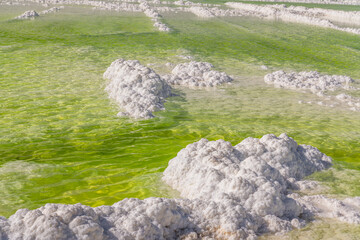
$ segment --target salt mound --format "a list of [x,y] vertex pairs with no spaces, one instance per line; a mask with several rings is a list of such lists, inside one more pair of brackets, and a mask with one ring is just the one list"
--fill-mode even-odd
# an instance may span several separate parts
[[34,18],[39,16],[39,15],[36,11],[32,10],[30,10],[23,13],[23,14],[15,18],[16,19],[34,19]]
[[109,79],[110,81],[105,89],[108,93],[110,98],[114,99],[123,111],[118,114],[120,116],[130,116],[134,118],[141,118],[148,119],[153,117],[152,112],[159,110],[164,110],[164,98],[171,96],[171,88],[162,78],[151,69],[142,65],[137,60],[130,60],[118,59],[111,64],[104,74],[104,78]]
[[315,71],[305,72],[298,72],[300,73],[293,72],[287,73],[283,71],[277,71],[272,73],[268,74],[264,77],[264,81],[269,84],[272,84],[276,87],[291,89],[308,89],[315,93],[326,91],[333,91],[339,89],[350,89],[349,83],[351,83],[355,81],[348,76],[336,75],[323,75]]
[[172,70],[172,74],[164,76],[165,80],[169,83],[175,85],[182,85],[194,87],[213,87],[224,83],[231,82],[233,79],[223,72],[219,72],[211,69],[214,68],[212,64],[205,62],[198,62],[192,61],[189,63],[185,63],[179,64]]
[[296,217],[300,214],[301,210],[292,199],[286,198],[286,192],[288,185],[287,179],[291,178],[300,179],[315,172],[328,168],[331,164],[331,159],[313,147],[305,145],[299,145],[291,138],[283,134],[278,138],[273,135],[266,135],[260,139],[248,138],[234,147],[228,142],[221,140],[209,142],[206,138],[189,145],[178,153],[177,157],[171,160],[168,167],[164,172],[163,180],[172,187],[180,192],[182,197],[192,199],[209,199],[219,201],[230,199],[235,201],[247,210],[260,216],[273,215],[292,218]]

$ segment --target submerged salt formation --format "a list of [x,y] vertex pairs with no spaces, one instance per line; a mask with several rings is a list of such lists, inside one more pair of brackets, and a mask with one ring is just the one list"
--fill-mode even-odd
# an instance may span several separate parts
[[345,103],[346,104],[350,107],[350,110],[355,111],[359,111],[360,113],[360,98],[353,97],[347,94],[343,93],[341,94],[337,94],[335,98],[341,102]]
[[164,98],[171,96],[171,88],[162,78],[151,69],[142,65],[137,60],[130,60],[118,59],[111,64],[104,74],[104,78],[109,79],[110,81],[105,89],[108,93],[110,98],[114,99],[115,101],[123,111],[118,114],[120,116],[130,116],[134,118],[142,118],[147,119],[153,117],[152,112],[164,109]]
[[226,83],[231,82],[233,79],[223,72],[212,70],[213,66],[212,64],[205,62],[200,62],[190,61],[192,62],[179,64],[172,70],[172,74],[164,76],[165,80],[170,84],[175,85],[181,85],[193,87],[212,87]]
[[32,10],[30,10],[23,13],[23,14],[15,18],[16,19],[33,19],[39,16],[39,15],[36,11]]
[[52,13],[57,12],[65,8],[63,7],[65,6],[61,6],[59,7],[53,7],[49,9],[45,10],[41,12],[40,11],[40,15],[43,15]]
[[211,141],[204,139],[189,145],[170,161],[163,178],[169,185],[178,190],[185,199],[148,198],[144,200],[134,199],[126,199],[111,206],[102,206],[93,208],[79,204],[73,205],[49,204],[34,210],[20,209],[8,219],[0,217],[0,239],[21,239],[25,238],[52,239],[194,239],[208,238],[223,239],[255,239],[259,235],[270,232],[279,233],[304,226],[306,220],[312,219],[313,215],[334,218],[359,225],[360,198],[351,198],[340,201],[320,196],[301,197],[297,194],[290,193],[292,186],[302,178],[316,171],[321,171],[331,166],[331,159],[312,146],[299,145],[291,138],[284,134],[277,137],[269,133],[260,139],[248,138],[235,146],[223,140]]

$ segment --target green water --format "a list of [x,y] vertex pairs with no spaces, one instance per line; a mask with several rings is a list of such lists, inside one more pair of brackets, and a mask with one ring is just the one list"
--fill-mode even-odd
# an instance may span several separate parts
[[[189,14],[164,15],[164,21],[175,31],[169,34],[157,32],[152,26],[150,19],[141,14],[134,14],[96,11],[81,7],[68,7],[58,13],[44,16],[32,21],[12,21],[8,20],[24,12],[23,8],[4,8],[0,7],[0,215],[8,217],[20,208],[34,209],[48,202],[61,203],[81,203],[93,206],[113,203],[127,197],[177,196],[160,181],[162,171],[166,168],[168,161],[187,145],[204,137],[213,140],[222,138],[236,144],[247,137],[259,137],[268,133],[278,134],[286,132],[300,143],[306,143],[317,147],[336,161],[336,169],[331,172],[320,173],[311,177],[331,186],[330,194],[359,195],[358,189],[360,164],[360,113],[351,112],[343,108],[330,108],[314,105],[299,105],[298,100],[318,99],[310,94],[271,88],[263,83],[263,75],[277,69],[314,70],[332,74],[345,74],[360,80],[360,45],[359,36],[327,29],[246,18],[225,18],[209,20],[201,20]],[[155,63],[154,68],[160,72],[170,71],[162,65],[169,61],[175,63],[183,61],[178,55],[193,55],[196,60],[209,61],[218,68],[235,76],[234,84],[213,90],[194,90],[183,88],[176,89],[177,96],[168,99],[165,105],[166,111],[156,113],[156,118],[144,121],[137,121],[116,117],[117,106],[110,101],[104,91],[105,84],[102,75],[111,62],[119,57],[140,60],[143,64]],[[351,171],[353,179],[349,184],[348,175],[343,171]],[[259,70],[263,63],[269,67],[268,71]],[[348,186],[346,191],[338,187],[340,183]]]

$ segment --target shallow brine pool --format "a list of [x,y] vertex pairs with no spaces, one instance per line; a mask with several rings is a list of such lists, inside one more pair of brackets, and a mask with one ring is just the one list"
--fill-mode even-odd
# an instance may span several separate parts
[[[90,206],[109,205],[125,198],[174,197],[179,195],[160,180],[169,160],[187,145],[203,138],[211,140],[224,139],[236,145],[246,137],[258,137],[270,133],[279,134],[285,132],[299,143],[312,145],[335,160],[335,168],[309,177],[322,182],[329,187],[324,193],[338,196],[360,196],[360,112],[354,112],[340,106],[332,108],[315,104],[298,104],[304,100],[319,101],[319,97],[310,93],[274,88],[263,81],[264,75],[280,69],[297,71],[314,70],[327,74],[341,74],[350,76],[360,83],[360,36],[323,28],[241,17],[206,19],[200,19],[189,13],[163,14],[165,23],[174,30],[170,33],[157,32],[153,27],[152,21],[141,13],[124,13],[95,10],[88,7],[70,6],[55,14],[51,14],[28,21],[18,21],[10,20],[31,7],[0,5],[0,215],[8,217],[20,208],[34,209],[48,203],[85,204]],[[102,75],[111,62],[118,58],[137,59],[144,65],[148,64],[159,73],[168,73],[171,69],[164,64],[186,62],[183,56],[189,56],[198,61],[211,62],[217,69],[232,75],[235,80],[232,84],[212,89],[190,89],[178,86],[174,92],[178,95],[167,99],[164,111],[154,113],[157,118],[141,121],[116,117],[119,108],[108,97],[104,90],[106,83]],[[315,227],[335,229],[338,223],[315,223],[307,228]],[[357,236],[355,227],[339,224],[345,228],[350,228],[350,236]],[[291,234],[303,236],[306,229]],[[352,95],[360,97],[360,91],[353,91]],[[33,9],[40,10],[44,9],[34,4]],[[267,66],[267,70],[262,70],[261,65]]]

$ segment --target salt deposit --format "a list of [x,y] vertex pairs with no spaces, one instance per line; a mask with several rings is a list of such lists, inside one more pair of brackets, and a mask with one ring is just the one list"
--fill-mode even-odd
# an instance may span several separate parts
[[307,24],[322,27],[330,28],[338,30],[356,34],[360,34],[360,29],[356,28],[344,27],[340,27],[336,25],[327,19],[334,19],[340,22],[348,23],[360,17],[360,13],[350,13],[345,11],[341,11],[321,9],[310,9],[302,7],[287,7],[284,5],[261,5],[247,4],[235,2],[227,2],[225,5],[229,7],[237,9],[243,12],[244,15],[260,16],[261,18],[282,20],[283,21],[297,23]]
[[347,94],[343,93],[336,96],[336,99],[342,102],[347,104],[350,108],[350,110],[355,111],[360,111],[360,98],[353,97]]
[[15,18],[16,19],[34,19],[34,18],[39,16],[39,15],[36,11],[32,10],[30,10],[23,13],[23,14]]
[[137,60],[130,60],[126,61],[123,59],[118,59],[111,64],[104,74],[104,78],[109,79],[110,81],[105,89],[108,93],[110,98],[114,99],[115,101],[123,111],[118,114],[120,116],[130,116],[136,118],[142,118],[147,119],[153,117],[152,112],[164,109],[164,98],[171,96],[171,88],[162,78],[151,69],[142,65]]
[[157,28],[160,31],[166,32],[170,32],[171,30],[167,25],[161,22],[162,16],[153,8],[145,1],[139,4],[140,9],[144,12],[144,14],[152,19],[153,22],[154,20],[154,24],[153,26]]
[[175,85],[183,85],[193,87],[212,87],[226,83],[231,82],[233,79],[223,72],[212,70],[213,66],[212,64],[205,62],[200,62],[190,61],[192,62],[179,64],[172,70],[172,74],[164,76],[165,80],[169,83]]
[[[204,238],[227,239],[255,239],[259,235],[266,233],[280,233],[304,226],[306,221],[314,216],[329,217],[355,224],[360,224],[360,198],[349,198],[341,201],[321,196],[301,196],[291,192],[292,185],[302,178],[316,171],[321,171],[331,166],[331,159],[312,146],[300,145],[285,134],[278,136],[270,134],[259,139],[249,138],[234,146],[224,140],[210,141],[204,139],[189,145],[170,161],[164,173],[163,180],[175,189],[179,190],[184,199],[148,198],[144,200],[134,199],[125,199],[112,205],[93,208],[79,204],[71,205],[49,204],[34,210],[20,209],[8,219],[0,217],[0,239],[19,239],[30,238],[47,239],[51,238],[62,239],[195,239]],[[131,65],[144,69],[137,61],[117,60],[114,65],[123,65],[124,70]],[[122,75],[117,72],[108,75]]]
[[360,197],[351,198],[347,198],[342,201],[335,199],[329,198],[321,195],[307,196],[300,197],[299,195],[293,194],[295,199],[300,203],[305,206],[305,213],[307,210],[307,214],[314,215],[318,217],[325,218],[334,218],[339,220],[345,222],[353,224],[360,224]]
[[333,91],[339,89],[346,89],[346,90],[351,88],[350,83],[354,82],[354,80],[347,76],[337,75],[323,75],[315,71],[305,72],[298,72],[300,73],[293,72],[287,73],[283,71],[277,71],[266,75],[265,74],[264,81],[269,84],[272,84],[276,87],[291,89],[307,89],[315,93],[319,93],[326,91]]
[[51,8],[40,12],[39,14],[42,15],[48,14],[60,11],[62,9],[64,9],[64,6],[59,6],[61,7],[53,7]]
[[293,3],[306,3],[323,4],[330,4],[349,5],[360,5],[360,1],[358,0],[285,0],[287,1],[281,0],[252,0],[250,1],[263,2],[279,2],[284,3],[282,2]]
[[[315,71],[309,72],[302,72],[298,73],[294,72],[287,73],[283,71],[277,71],[266,75],[265,74],[264,81],[269,84],[272,84],[276,87],[290,89],[299,89],[310,90],[310,91],[323,99],[322,101],[317,101],[316,104],[323,106],[333,107],[335,106],[344,105],[348,108],[353,111],[360,111],[360,98],[353,97],[345,93],[337,94],[339,95],[333,96],[327,94],[327,91],[343,90],[347,91],[352,90],[356,90],[356,88],[350,85],[355,81],[348,76],[334,75],[323,75]],[[312,101],[303,102],[305,101],[299,101],[300,104],[305,103],[313,104]]]

